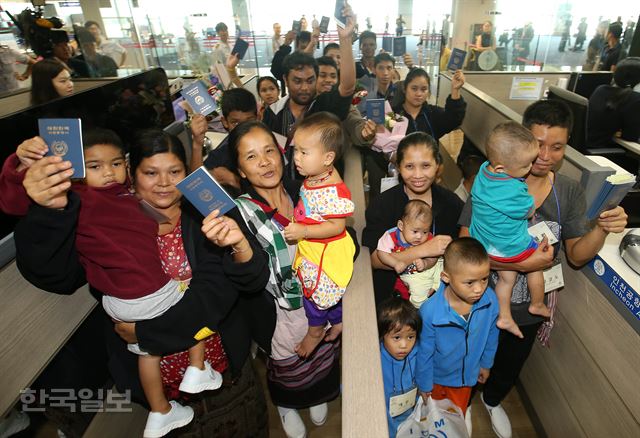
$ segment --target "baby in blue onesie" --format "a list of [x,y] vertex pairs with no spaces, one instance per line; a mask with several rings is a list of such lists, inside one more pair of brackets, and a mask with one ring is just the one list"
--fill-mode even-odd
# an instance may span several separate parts
[[[489,135],[486,144],[486,152],[489,160],[482,165],[471,190],[472,204],[472,218],[469,230],[472,237],[477,239],[484,245],[492,260],[501,263],[516,263],[527,259],[537,248],[536,240],[528,234],[528,220],[535,211],[534,199],[528,192],[527,186],[523,179],[528,173],[539,152],[539,145],[532,133],[517,122],[506,122],[496,126]],[[512,290],[515,284],[517,272],[499,270],[495,291],[498,298],[500,310],[497,326],[521,338],[522,334],[512,317],[510,307]],[[529,312],[536,315],[550,317],[550,312],[544,303],[544,280],[542,271],[527,273],[527,281],[531,297]]]

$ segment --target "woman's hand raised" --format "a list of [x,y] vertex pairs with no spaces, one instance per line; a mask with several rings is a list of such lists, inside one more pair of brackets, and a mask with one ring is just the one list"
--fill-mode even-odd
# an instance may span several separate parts
[[23,184],[28,195],[34,202],[44,207],[55,209],[62,209],[68,204],[67,192],[71,186],[71,181],[70,179],[73,174],[72,164],[68,161],[63,161],[61,157],[53,156],[48,156],[34,162],[26,172]]

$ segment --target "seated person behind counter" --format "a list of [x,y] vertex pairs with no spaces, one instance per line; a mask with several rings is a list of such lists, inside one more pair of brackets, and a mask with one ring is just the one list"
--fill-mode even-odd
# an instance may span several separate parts
[[612,137],[619,132],[622,139],[634,142],[638,142],[640,138],[640,57],[629,57],[619,63],[613,75],[614,85],[600,85],[589,98],[587,122],[587,148],[604,148],[613,146]]

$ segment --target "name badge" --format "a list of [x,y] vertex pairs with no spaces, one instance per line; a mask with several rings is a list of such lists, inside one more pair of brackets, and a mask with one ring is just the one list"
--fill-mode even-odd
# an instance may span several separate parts
[[400,394],[390,397],[389,406],[389,413],[391,417],[395,417],[402,414],[415,406],[417,394],[417,387],[415,387],[410,390],[404,393]]
[[381,183],[380,192],[382,193],[391,188],[399,184],[399,181],[397,176],[393,176],[395,177],[385,177],[381,179]]
[[544,292],[548,293],[563,287],[564,285],[563,273],[562,269],[562,265],[563,264],[559,263],[543,271],[544,283]]
[[528,232],[531,236],[535,238],[538,243],[542,242],[543,238],[546,236],[550,245],[552,245],[558,242],[558,240],[552,231],[549,227],[546,222],[543,221],[529,227]]

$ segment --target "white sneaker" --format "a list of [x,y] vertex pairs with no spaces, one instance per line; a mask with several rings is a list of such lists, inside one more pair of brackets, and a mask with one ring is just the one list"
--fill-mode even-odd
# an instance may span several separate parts
[[190,423],[194,417],[194,412],[192,408],[188,406],[182,406],[174,400],[170,401],[171,409],[168,413],[164,414],[157,412],[150,412],[146,424],[143,434],[143,438],[158,438],[167,434],[172,430],[182,427]]
[[288,438],[306,438],[306,429],[304,423],[301,418],[297,410],[291,409],[284,415],[280,415],[281,420],[284,431]]
[[179,388],[180,391],[194,394],[202,392],[206,390],[214,390],[220,388],[223,380],[222,375],[211,367],[208,362],[205,361],[205,369],[201,371],[198,367],[192,366],[188,366],[186,370]]
[[10,412],[9,416],[5,419],[0,418],[0,438],[7,438],[24,430],[28,428],[30,424],[30,418],[27,413],[18,410],[14,408]]
[[472,407],[468,406],[464,417],[465,421],[466,428],[469,436],[470,438],[472,435]]
[[494,407],[489,406],[485,403],[483,398],[481,396],[481,399],[489,414],[491,418],[492,428],[495,434],[500,438],[512,438],[512,428],[507,414],[503,408],[500,404]]
[[322,426],[326,422],[328,414],[328,407],[327,403],[322,403],[322,404],[310,407],[310,418],[314,425],[318,426]]

